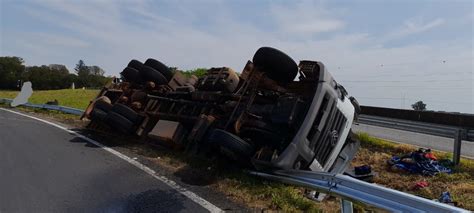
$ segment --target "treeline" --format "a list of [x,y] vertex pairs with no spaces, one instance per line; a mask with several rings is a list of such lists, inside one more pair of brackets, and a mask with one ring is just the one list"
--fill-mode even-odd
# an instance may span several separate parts
[[[183,71],[182,73],[186,76],[188,77],[192,75],[195,75],[196,77],[200,77],[205,75],[206,74],[208,69],[206,68],[195,68],[197,69]],[[177,69],[176,67],[175,69]]]
[[104,76],[105,72],[104,70],[97,66],[87,66],[81,59],[76,66],[74,73],[70,73],[66,66],[58,64],[45,65],[39,66],[32,66],[28,67],[24,65],[24,60],[19,57],[14,56],[10,57],[0,57],[0,89],[14,90],[19,88],[24,81],[31,81],[34,90],[46,90],[72,88],[70,86],[74,83],[75,87],[99,88],[106,84],[111,78]]

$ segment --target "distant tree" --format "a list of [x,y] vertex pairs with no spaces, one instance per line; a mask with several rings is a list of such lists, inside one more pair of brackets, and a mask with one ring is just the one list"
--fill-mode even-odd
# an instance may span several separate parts
[[204,76],[207,72],[208,69],[206,68],[196,68],[196,69],[184,71],[183,74],[187,76],[195,75],[195,76],[199,77]]
[[51,64],[47,66],[52,70],[55,70],[63,72],[65,71],[69,73],[69,71],[65,65],[59,64]]
[[76,65],[75,70],[77,74],[77,77],[74,82],[75,82],[77,87],[81,87],[98,88],[103,86],[112,78],[110,77],[106,77],[104,76],[105,72],[103,69],[98,66],[87,66],[83,60],[79,60],[77,64]]
[[69,73],[69,71],[65,65],[55,64],[47,65],[26,67],[25,71],[22,76],[22,79],[26,81],[31,81],[34,90],[46,90],[61,89],[70,88],[73,81],[75,83],[76,75]]
[[19,82],[31,81],[34,90],[45,90],[70,88],[73,82],[78,87],[86,87],[99,88],[106,84],[111,78],[104,76],[105,72],[104,70],[97,66],[88,66],[80,59],[75,68],[76,74],[71,74],[65,65],[58,64],[54,64],[37,66],[25,67],[23,59],[19,57],[14,56],[12,57],[0,57],[0,89],[9,89],[7,90],[19,89]]
[[100,76],[104,76],[105,72],[103,69],[98,66],[94,66],[96,65],[93,66],[89,66],[88,68],[91,75]]
[[88,78],[90,74],[90,72],[89,67],[85,64],[83,60],[81,60],[83,59],[79,60],[74,69],[78,77],[77,78],[78,87],[89,87],[88,83],[89,79]]
[[64,65],[58,64],[52,65],[54,66],[49,65],[50,69],[50,75],[52,79],[51,82],[53,88],[62,89],[68,88],[70,87],[72,82],[69,80],[70,74],[70,73],[66,66]]
[[53,85],[52,84],[51,80],[55,81],[55,77],[51,78],[50,68],[48,66],[42,65],[44,66],[37,66],[27,67],[24,76],[25,79],[32,82],[32,86],[34,90],[42,90],[49,89]]
[[23,73],[25,69],[25,66],[23,65],[24,61],[22,58],[14,56],[7,56],[5,57],[0,57],[0,89],[17,89],[18,84],[17,86],[19,80],[21,80]]
[[89,70],[88,68],[82,59],[81,60],[80,59],[76,65],[75,70],[77,75],[84,74],[89,74]]
[[415,103],[411,105],[414,110],[417,111],[425,111],[426,109],[426,105],[427,104],[423,103],[423,101],[419,101],[415,102]]
[[110,77],[106,77],[104,76],[105,72],[103,69],[98,66],[94,66],[96,65],[92,66],[89,66],[90,74],[88,78],[88,81],[89,87],[93,87],[96,88],[104,86],[111,78]]

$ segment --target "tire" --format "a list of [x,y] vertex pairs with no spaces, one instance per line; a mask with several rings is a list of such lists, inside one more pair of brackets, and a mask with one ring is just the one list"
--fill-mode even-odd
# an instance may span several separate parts
[[117,113],[133,123],[134,125],[138,125],[143,121],[144,117],[140,115],[132,109],[129,107],[123,104],[118,104],[120,103],[116,104],[112,107],[111,112]]
[[249,162],[251,157],[252,157],[254,148],[248,143],[237,136],[226,131],[218,129],[214,129],[209,137],[209,142],[214,145],[218,147],[221,153],[232,160],[240,162]]
[[141,77],[140,72],[136,69],[131,67],[127,67],[120,73],[121,75],[123,80],[127,82],[140,84],[144,82],[143,81]]
[[127,66],[128,67],[135,68],[133,69],[139,70],[143,67],[143,63],[135,59],[134,59],[130,61]]
[[107,112],[111,110],[113,106],[112,104],[102,101],[97,101],[94,105],[94,109],[98,109],[102,111]]
[[91,118],[91,114],[93,109],[96,108],[97,103],[101,102],[100,106],[99,107],[101,110],[107,112],[112,106],[111,102],[109,98],[105,96],[101,96],[93,100],[85,110],[84,114],[83,115],[84,117]]
[[168,83],[168,81],[166,77],[158,71],[155,69],[146,65],[144,65],[140,71],[140,74],[143,80],[148,81],[152,81],[157,85],[163,85]]
[[113,129],[115,129],[119,131],[120,132],[129,134],[134,132],[135,128],[135,125],[129,120],[123,116],[112,111],[106,114],[108,115],[105,118],[105,122]]
[[293,81],[296,76],[298,71],[298,67],[295,61],[290,57],[281,51],[274,48],[268,47],[262,47],[257,50],[253,58],[253,64],[261,71],[265,72],[269,78],[275,80],[280,84],[284,86]]
[[130,97],[132,103],[137,101],[138,102],[144,103],[144,102],[147,98],[147,93],[142,91],[137,91],[133,93]]
[[169,68],[169,67],[157,60],[150,58],[145,61],[144,65],[151,67],[158,71],[166,77],[168,81],[172,79],[173,75],[172,71]]
[[96,108],[95,108],[91,111],[90,115],[91,119],[100,121],[104,121],[107,115],[107,112],[104,111],[100,109]]

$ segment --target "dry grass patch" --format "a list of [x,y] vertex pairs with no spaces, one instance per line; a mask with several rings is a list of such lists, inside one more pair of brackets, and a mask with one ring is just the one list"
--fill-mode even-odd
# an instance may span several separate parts
[[[459,207],[474,210],[474,160],[462,159],[460,165],[454,168],[454,174],[439,174],[432,177],[415,174],[411,174],[404,171],[393,170],[387,165],[386,161],[390,159],[393,155],[401,155],[406,154],[417,149],[417,147],[404,144],[398,144],[371,137],[366,134],[358,134],[362,145],[352,164],[355,166],[366,164],[370,165],[374,171],[379,174],[373,179],[375,183],[383,185],[390,188],[424,197],[430,199],[436,199],[445,191],[449,191],[454,201],[458,201]],[[428,187],[418,190],[412,188],[418,182],[424,180],[430,183]],[[450,159],[452,155],[448,153],[433,151],[438,159]]]

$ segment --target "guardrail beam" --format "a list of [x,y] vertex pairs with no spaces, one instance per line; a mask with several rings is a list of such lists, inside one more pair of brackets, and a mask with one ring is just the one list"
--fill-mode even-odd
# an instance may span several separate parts
[[296,170],[280,170],[269,173],[259,172],[250,172],[250,174],[285,183],[301,186],[310,189],[326,193],[350,201],[356,201],[365,204],[369,206],[387,210],[391,212],[469,212],[467,210],[449,205],[391,189],[361,181],[342,174],[332,174],[324,172],[320,172]]
[[[76,115],[82,115],[84,112],[84,110],[68,107],[56,105],[40,104],[35,104],[27,103],[19,106],[22,106],[34,108],[43,109],[60,111],[61,112]],[[0,103],[11,103],[12,100],[10,99],[6,99],[0,98]]]

